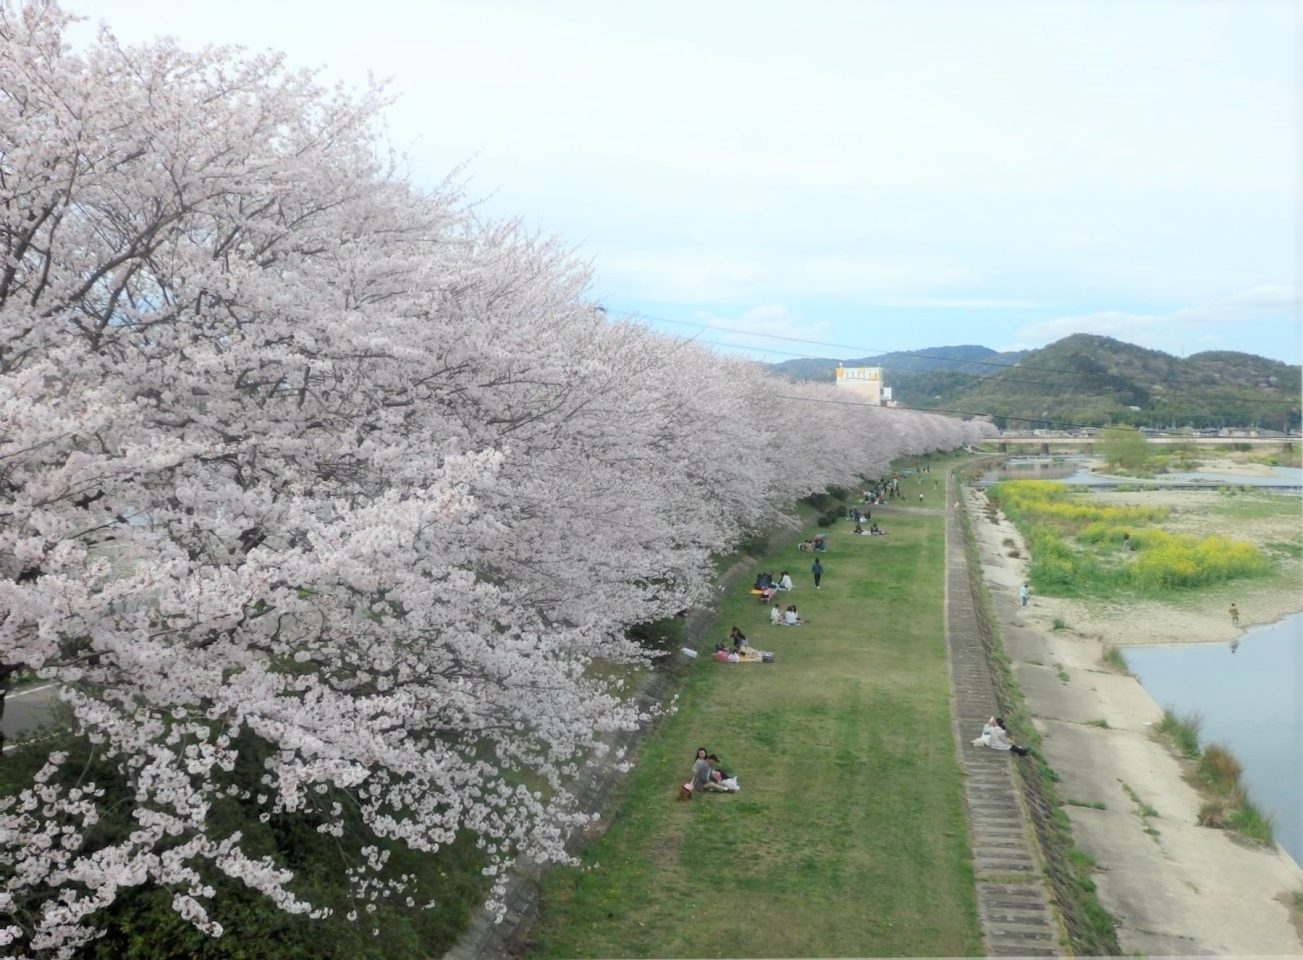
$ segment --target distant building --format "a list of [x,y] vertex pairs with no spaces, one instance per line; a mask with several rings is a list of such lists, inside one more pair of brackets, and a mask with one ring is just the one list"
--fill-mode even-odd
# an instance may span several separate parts
[[884,405],[884,401],[891,399],[890,389],[883,386],[883,369],[879,367],[858,367],[846,368],[839,366],[836,372],[836,383],[838,387],[853,391],[871,405]]

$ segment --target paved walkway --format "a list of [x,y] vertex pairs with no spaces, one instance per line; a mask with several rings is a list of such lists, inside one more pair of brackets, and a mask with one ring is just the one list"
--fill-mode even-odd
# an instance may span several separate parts
[[[978,910],[987,956],[1052,956],[1064,954],[1062,921],[1051,904],[1034,838],[1010,764],[1025,762],[1012,755],[970,745],[988,718],[1001,712],[977,621],[977,613],[958,510],[949,510],[946,521],[946,636],[949,649],[955,735],[965,782],[970,841],[977,884]],[[948,476],[949,502],[954,502],[954,482]]]
[[21,735],[36,730],[53,720],[52,708],[56,699],[55,684],[42,682],[36,685],[9,692],[5,697],[0,728],[5,744],[4,751],[7,752],[15,747],[14,740]]

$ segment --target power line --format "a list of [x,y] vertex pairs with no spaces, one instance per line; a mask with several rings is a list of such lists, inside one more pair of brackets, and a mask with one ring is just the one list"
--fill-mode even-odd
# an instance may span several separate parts
[[[1014,383],[1045,386],[1060,388],[1064,385],[1060,382],[1040,381],[1002,377],[1000,383]],[[804,359],[821,359],[808,354],[798,353],[770,348],[764,348],[765,353]],[[690,342],[727,347],[738,345],[725,342],[701,339],[699,334],[690,338]],[[985,379],[982,375],[965,373],[957,371],[936,371],[958,376],[970,377]],[[927,371],[903,371],[897,370],[896,373],[923,373]],[[1096,376],[1077,370],[1076,375],[1081,376]],[[707,328],[716,330],[721,328]]]
[[[705,344],[736,348],[737,344],[701,339],[701,333],[710,330],[741,335],[850,350],[872,352],[874,348],[836,344],[794,337],[721,327],[637,313],[637,318],[694,328],[700,331],[691,340]],[[907,351],[878,351],[957,364],[970,363],[1032,373],[1062,373],[1078,378],[1083,389],[1092,385],[1086,381],[1089,377],[1100,384],[1105,378],[1104,374],[1076,369],[1032,366],[1027,368],[1020,363],[1010,364],[989,361],[965,360]],[[1236,402],[1259,405],[1292,405],[1292,397],[1244,397]],[[1040,381],[1006,376],[1000,376],[997,382],[1052,387],[1060,390],[1066,385],[1061,382]],[[766,347],[748,349],[761,349],[766,353],[805,359],[831,359]],[[990,376],[953,370],[935,371],[980,380],[986,379]],[[1288,406],[1282,411],[1282,407],[1268,408],[1270,414],[1288,419],[1293,413]],[[1030,422],[1051,422],[1027,418],[1005,417]],[[896,373],[920,374],[930,371],[907,371],[897,370]]]
[[[867,360],[871,355],[893,354],[958,364],[973,364],[1008,369],[1020,366],[1020,362],[1006,363],[991,361],[961,359],[900,350],[889,351],[870,347],[831,343],[787,336],[714,326],[707,324],[672,319],[639,313],[632,316],[652,321],[707,330],[717,330],[755,337],[821,346],[864,353]],[[1036,367],[1035,372],[1081,373],[1066,368]],[[979,378],[980,374],[964,374],[959,371],[946,371]],[[777,350],[770,350],[774,353],[783,353]]]

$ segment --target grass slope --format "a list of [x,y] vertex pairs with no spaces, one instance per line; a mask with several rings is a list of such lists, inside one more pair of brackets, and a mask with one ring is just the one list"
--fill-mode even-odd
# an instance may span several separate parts
[[[855,538],[846,520],[832,527],[822,590],[812,589],[809,555],[790,549],[770,558],[761,569],[792,570],[797,589],[787,597],[811,623],[797,628],[769,627],[766,611],[741,589],[728,599],[704,647],[737,623],[756,646],[776,651],[776,664],[730,666],[698,660],[675,713],[650,735],[611,828],[584,855],[585,869],[556,868],[545,879],[543,914],[531,955],[538,957],[866,956],[975,954],[980,944],[962,805],[962,784],[951,733],[943,623],[944,520],[874,511],[888,538]],[[697,746],[706,744],[741,781],[742,793],[673,802]],[[923,489],[929,508],[944,506],[930,479],[902,484],[914,507]]]

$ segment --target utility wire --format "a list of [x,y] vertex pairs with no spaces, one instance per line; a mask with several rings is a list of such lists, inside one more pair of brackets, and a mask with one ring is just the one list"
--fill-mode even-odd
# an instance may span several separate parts
[[[1008,377],[1001,377],[999,383],[1014,383],[1045,386],[1061,389],[1064,385],[1062,381],[1056,382],[1030,380]],[[806,354],[780,350],[767,347],[763,349],[765,353],[804,359],[825,359]],[[895,373],[915,374],[935,372],[948,373],[952,375],[987,379],[983,375],[962,373],[957,371],[908,371],[896,370]],[[691,342],[726,347],[735,347],[739,345],[725,342],[701,339],[699,334],[691,338]],[[1076,371],[1077,376],[1098,376],[1080,371]]]
[[[890,351],[869,347],[832,343],[779,335],[715,326],[693,322],[677,320],[645,314],[630,314],[634,318],[701,329],[743,334],[748,336],[828,347],[865,353],[865,359],[871,359],[871,355],[893,354],[956,364],[973,364],[1011,370],[1021,362],[1007,363],[991,361],[961,359],[900,350]],[[1036,367],[1035,372],[1081,373],[1066,368]],[[983,376],[979,374],[960,374],[977,377]],[[812,357],[812,359],[833,359]],[[773,349],[773,353],[782,353]],[[956,373],[960,371],[945,371]]]
[[[634,318],[694,328],[703,332],[709,330],[790,342],[883,354],[888,353],[956,364],[975,364],[1009,370],[1017,369],[1029,373],[1061,373],[1080,378],[1092,378],[1102,382],[1104,375],[1077,369],[1036,366],[1023,366],[1021,362],[1010,364],[991,361],[967,360],[908,351],[884,351],[874,348],[831,343],[786,336],[677,320],[645,314],[630,314]],[[998,382],[1045,386],[1060,389],[1066,385],[1061,382],[1051,382],[1001,376]],[[924,371],[896,369],[897,374],[945,373],[981,380],[991,376],[952,370]],[[1293,397],[1246,397],[1239,402],[1257,404],[1293,404]],[[796,353],[765,347],[763,352],[803,359],[829,359],[801,353]],[[693,339],[701,343],[735,348],[740,345],[716,341],[702,340],[699,332]]]

